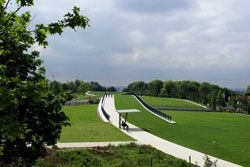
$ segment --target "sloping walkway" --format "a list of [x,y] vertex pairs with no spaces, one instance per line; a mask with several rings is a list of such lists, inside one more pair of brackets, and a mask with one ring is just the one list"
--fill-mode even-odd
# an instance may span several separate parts
[[[200,166],[204,166],[205,159],[204,161],[205,154],[176,144],[168,141],[156,136],[149,133],[139,128],[132,124],[128,123],[127,124],[129,125],[129,129],[128,133],[126,130],[121,129],[123,132],[137,140],[138,142],[143,144],[150,145],[161,151],[165,153],[187,161],[189,161],[190,156],[191,158],[191,163],[196,164]],[[118,121],[119,123],[119,115],[116,111],[114,102],[114,98],[113,96],[105,99],[104,108],[106,111],[110,116],[110,121],[115,127],[119,128]],[[213,162],[214,161],[217,160],[217,166],[220,167],[238,167],[239,165],[228,162],[211,156],[209,156]]]

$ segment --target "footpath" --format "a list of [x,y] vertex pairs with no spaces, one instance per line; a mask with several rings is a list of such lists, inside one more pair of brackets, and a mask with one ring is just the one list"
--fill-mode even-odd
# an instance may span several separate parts
[[76,148],[87,147],[85,148],[92,147],[102,147],[110,145],[118,146],[119,145],[124,145],[132,143],[140,144],[142,144],[136,141],[116,141],[114,142],[80,142],[64,143],[57,143],[56,146],[60,148]]

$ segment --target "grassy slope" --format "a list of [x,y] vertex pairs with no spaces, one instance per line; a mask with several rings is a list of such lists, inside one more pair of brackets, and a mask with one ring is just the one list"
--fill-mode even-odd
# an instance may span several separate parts
[[63,107],[63,110],[70,119],[71,123],[71,127],[64,127],[62,133],[61,138],[59,142],[95,142],[102,141],[124,141],[133,140],[133,139],[126,135],[109,123],[105,123],[98,117],[97,112],[97,105],[83,105],[79,106],[67,106]]
[[124,167],[128,167],[126,166],[133,167],[142,166],[146,167],[151,166],[151,158],[153,159],[152,166],[163,167],[170,167],[174,166],[176,167],[195,166],[191,165],[184,161],[163,153],[149,146],[139,146],[132,144],[129,145],[115,147],[113,146],[85,149],[68,149],[58,150],[55,152],[53,152],[48,156],[43,159],[39,159],[36,164],[39,166],[90,166],[119,167],[117,166]]
[[249,131],[250,127],[250,117],[244,115],[232,114],[228,113],[198,112],[167,112],[174,117],[173,118],[177,123],[176,125],[167,123],[146,111],[141,107],[133,97],[129,96],[116,95],[115,98],[116,109],[136,108],[142,111],[142,112],[129,115],[128,121],[142,128],[146,129],[152,133],[160,137],[181,145],[227,160],[236,163],[246,166],[250,166],[250,135]]
[[145,102],[150,105],[158,107],[170,107],[187,108],[202,108],[202,107],[189,102],[185,101],[181,99],[171,98],[156,97],[148,96],[140,96],[144,101]]

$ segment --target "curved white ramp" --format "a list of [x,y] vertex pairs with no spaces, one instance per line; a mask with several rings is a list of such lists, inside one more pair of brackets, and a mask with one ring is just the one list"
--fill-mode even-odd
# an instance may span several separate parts
[[98,114],[103,121],[105,122],[109,122],[109,121],[105,116],[102,110],[103,104],[105,103],[105,99],[103,96],[100,100],[99,104],[98,105],[98,109],[97,107]]

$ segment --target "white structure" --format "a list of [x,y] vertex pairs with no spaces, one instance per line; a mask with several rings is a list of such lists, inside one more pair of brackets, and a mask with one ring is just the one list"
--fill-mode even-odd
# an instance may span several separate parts
[[99,104],[98,105],[98,109],[97,107],[98,114],[103,121],[105,122],[109,122],[109,121],[105,116],[103,112],[102,108],[105,102],[105,97],[102,97],[100,100]]

